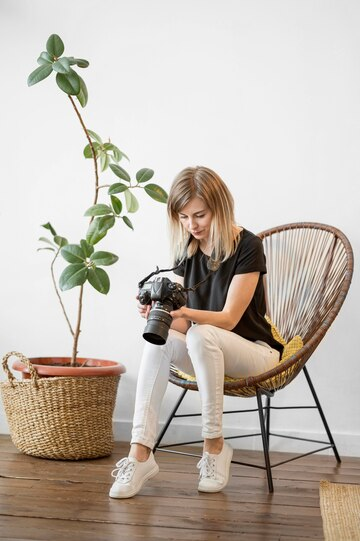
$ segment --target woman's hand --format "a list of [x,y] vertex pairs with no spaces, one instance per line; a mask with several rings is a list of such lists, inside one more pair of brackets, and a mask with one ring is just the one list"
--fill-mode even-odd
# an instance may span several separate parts
[[190,320],[188,318],[186,313],[187,309],[184,305],[180,309],[169,312],[173,320],[171,324],[171,328],[183,334],[186,334],[191,324]]
[[[147,319],[150,311],[151,307],[150,305],[144,305],[140,303],[138,303],[137,306],[140,316],[146,319]],[[139,298],[138,294],[136,297],[137,301]]]
[[171,316],[174,320],[179,319],[187,319],[186,314],[186,308],[187,307],[183,306],[182,307],[176,310],[171,311],[170,314]]

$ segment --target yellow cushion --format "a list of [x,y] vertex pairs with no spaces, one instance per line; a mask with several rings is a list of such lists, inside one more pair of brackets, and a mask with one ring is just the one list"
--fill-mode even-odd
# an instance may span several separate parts
[[281,357],[280,362],[284,362],[285,361],[293,355],[299,350],[303,347],[303,342],[302,338],[298,335],[296,335],[286,344],[285,344],[283,352]]
[[286,345],[286,342],[280,333],[279,329],[276,326],[271,320],[269,316],[265,315],[265,318],[269,325],[270,323],[271,327],[271,331],[274,339],[284,346]]
[[283,362],[289,358],[293,355],[300,349],[303,347],[303,342],[302,338],[298,335],[295,336],[287,343],[281,335],[279,330],[269,317],[270,316],[265,316],[265,318],[270,325],[271,325],[271,329],[273,337],[277,341],[284,346],[284,348],[281,357],[280,362]]
[[[278,329],[268,316],[264,317],[271,326],[272,336],[273,334],[274,339],[284,346],[283,352],[280,359],[280,363],[285,361],[288,359],[303,347],[303,342],[302,338],[298,335],[295,336],[287,343],[281,335]],[[196,377],[187,374],[177,369],[177,375],[182,379],[192,382],[196,381]],[[233,378],[229,376],[225,376],[225,382],[231,382],[236,381],[243,378]]]

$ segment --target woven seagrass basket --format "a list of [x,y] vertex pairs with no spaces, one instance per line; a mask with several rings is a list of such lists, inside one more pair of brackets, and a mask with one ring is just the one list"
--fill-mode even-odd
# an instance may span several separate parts
[[[74,460],[103,457],[111,454],[113,446],[112,418],[120,376],[62,377],[41,378],[29,360],[21,354],[12,351],[3,358],[3,368],[9,380],[0,383],[1,394],[13,443],[23,453],[39,457],[54,459]],[[31,375],[30,379],[20,381],[16,379],[8,367],[8,358],[15,353],[28,368]]]

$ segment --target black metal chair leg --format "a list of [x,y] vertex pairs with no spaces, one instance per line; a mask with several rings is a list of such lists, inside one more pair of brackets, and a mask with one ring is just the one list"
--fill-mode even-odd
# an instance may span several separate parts
[[269,450],[270,446],[270,416],[271,404],[271,400],[270,396],[266,396],[266,415],[265,419],[266,433],[268,448]]
[[336,447],[334,440],[324,414],[320,403],[308,372],[307,368],[304,365],[303,370],[307,381],[315,402],[321,418],[329,440],[331,444],[335,457],[338,463],[341,463],[341,459]]
[[175,405],[168,418],[164,426],[159,435],[154,447],[153,452],[154,453],[155,453],[161,442],[171,422],[175,416],[177,411],[181,404],[187,392],[187,389],[184,389]]
[[256,393],[257,397],[258,409],[262,438],[264,455],[266,469],[269,489],[270,494],[274,491],[273,484],[271,468],[269,453],[267,437],[264,417],[262,399],[261,391],[257,388]]

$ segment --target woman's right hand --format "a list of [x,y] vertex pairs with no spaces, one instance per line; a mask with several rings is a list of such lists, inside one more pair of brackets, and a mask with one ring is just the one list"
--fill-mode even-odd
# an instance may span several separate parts
[[[137,306],[140,316],[146,319],[147,319],[150,311],[151,307],[150,305],[144,305],[139,302]],[[137,301],[139,298],[138,294],[136,297]]]

